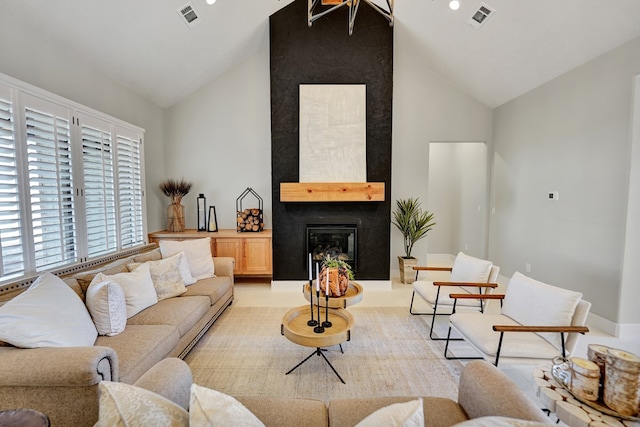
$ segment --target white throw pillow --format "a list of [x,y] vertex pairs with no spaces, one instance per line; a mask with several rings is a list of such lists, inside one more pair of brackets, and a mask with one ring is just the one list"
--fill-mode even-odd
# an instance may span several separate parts
[[94,281],[90,285],[86,293],[86,305],[92,318],[99,335],[115,336],[124,331],[127,319],[126,302],[124,293],[122,289],[117,283],[109,281],[99,282]]
[[408,402],[392,404],[377,410],[358,423],[355,427],[424,427],[424,422],[423,403],[422,399],[417,399]]
[[123,383],[104,381],[100,381],[99,386],[99,419],[95,426],[101,427],[124,426],[140,426],[177,427],[189,425],[189,414],[180,406],[162,396],[142,388]]
[[95,342],[98,334],[85,305],[76,293],[58,277],[50,273],[44,273],[25,291],[0,307],[0,340],[21,348],[59,347],[92,346]]
[[[181,252],[169,258],[153,261],[148,261],[143,264],[149,265],[152,281],[158,297],[158,301],[169,298],[181,295],[187,291],[180,268],[180,265],[185,257],[184,252]],[[134,271],[144,263],[130,263],[127,266],[130,271]]]
[[258,427],[264,427],[264,425],[258,418],[239,402],[234,398],[223,393],[194,384],[192,384],[191,389],[189,412],[189,425],[192,427],[225,427],[229,426]]
[[94,278],[91,283],[97,282],[112,281],[118,284],[124,292],[126,304],[127,318],[131,317],[146,308],[157,303],[157,295],[151,278],[149,265],[145,263],[132,272],[124,273],[120,273],[113,275],[106,275],[102,273],[98,273]]
[[[516,271],[509,282],[503,304],[502,313],[521,324],[527,326],[569,326],[578,303],[583,294],[549,285],[530,278]],[[537,333],[557,348],[561,349],[560,333]]]
[[192,239],[180,241],[160,240],[160,248],[163,258],[167,258],[184,250],[190,269],[191,275],[197,280],[214,277],[214,265],[211,253],[211,238],[208,237],[200,239]]

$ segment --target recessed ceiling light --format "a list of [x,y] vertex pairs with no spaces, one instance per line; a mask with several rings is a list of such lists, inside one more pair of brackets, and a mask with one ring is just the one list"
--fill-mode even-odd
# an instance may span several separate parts
[[210,5],[212,5],[217,1],[215,0],[206,0],[206,3]]
[[460,2],[457,0],[452,0],[451,2],[450,0],[449,7],[453,10],[458,10],[460,6]]

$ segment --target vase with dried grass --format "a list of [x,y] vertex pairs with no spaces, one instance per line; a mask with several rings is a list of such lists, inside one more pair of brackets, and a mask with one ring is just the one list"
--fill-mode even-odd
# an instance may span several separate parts
[[167,231],[172,232],[181,232],[185,230],[185,208],[181,203],[182,198],[190,191],[192,184],[185,181],[183,179],[179,180],[167,179],[160,184],[160,188],[164,194],[170,198],[171,202],[167,209]]

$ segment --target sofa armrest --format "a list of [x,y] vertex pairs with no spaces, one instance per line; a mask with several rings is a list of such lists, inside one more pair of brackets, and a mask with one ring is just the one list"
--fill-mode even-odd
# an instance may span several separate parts
[[226,276],[231,278],[233,285],[234,281],[234,277],[235,259],[232,257],[213,257],[214,265],[215,272],[216,276]]
[[501,416],[548,423],[549,420],[533,401],[527,397],[509,377],[493,365],[485,361],[471,361],[463,368],[460,378],[458,396],[458,403],[463,407],[469,418],[477,418],[487,416]]
[[190,391],[193,381],[191,371],[187,364],[182,360],[178,358],[167,358],[157,363],[138,379],[134,385],[156,393],[168,399],[181,406],[188,411],[190,399]]
[[94,385],[103,380],[118,381],[118,361],[116,353],[112,348],[99,346],[90,347],[72,347],[21,349],[13,347],[0,347],[0,386],[36,386],[40,387],[89,386]]

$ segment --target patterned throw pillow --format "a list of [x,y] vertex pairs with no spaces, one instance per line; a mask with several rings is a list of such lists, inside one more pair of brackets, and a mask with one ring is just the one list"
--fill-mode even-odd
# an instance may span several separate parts
[[167,258],[183,250],[186,254],[187,261],[190,268],[191,275],[197,280],[205,278],[214,277],[215,270],[211,250],[211,237],[179,241],[165,240],[160,240],[160,248],[163,258]]
[[[187,291],[180,266],[185,256],[183,251],[177,254],[168,258],[155,261],[149,261],[144,264],[149,265],[151,277],[159,301],[165,299],[181,295]],[[141,263],[131,263],[127,265],[129,270],[133,272],[143,264]]]
[[424,426],[424,418],[423,403],[422,399],[417,399],[408,402],[391,404],[374,412],[358,423],[355,427],[375,427],[379,426],[400,427],[420,427]]
[[234,398],[223,393],[194,384],[192,384],[191,389],[189,416],[189,425],[200,427],[224,427],[228,426],[259,427],[264,427],[264,425],[258,418],[239,402]]
[[95,426],[100,427],[123,426],[158,426],[177,427],[189,425],[189,414],[183,408],[171,401],[157,394],[142,388],[122,383],[106,381],[100,381],[99,386],[99,419]]

